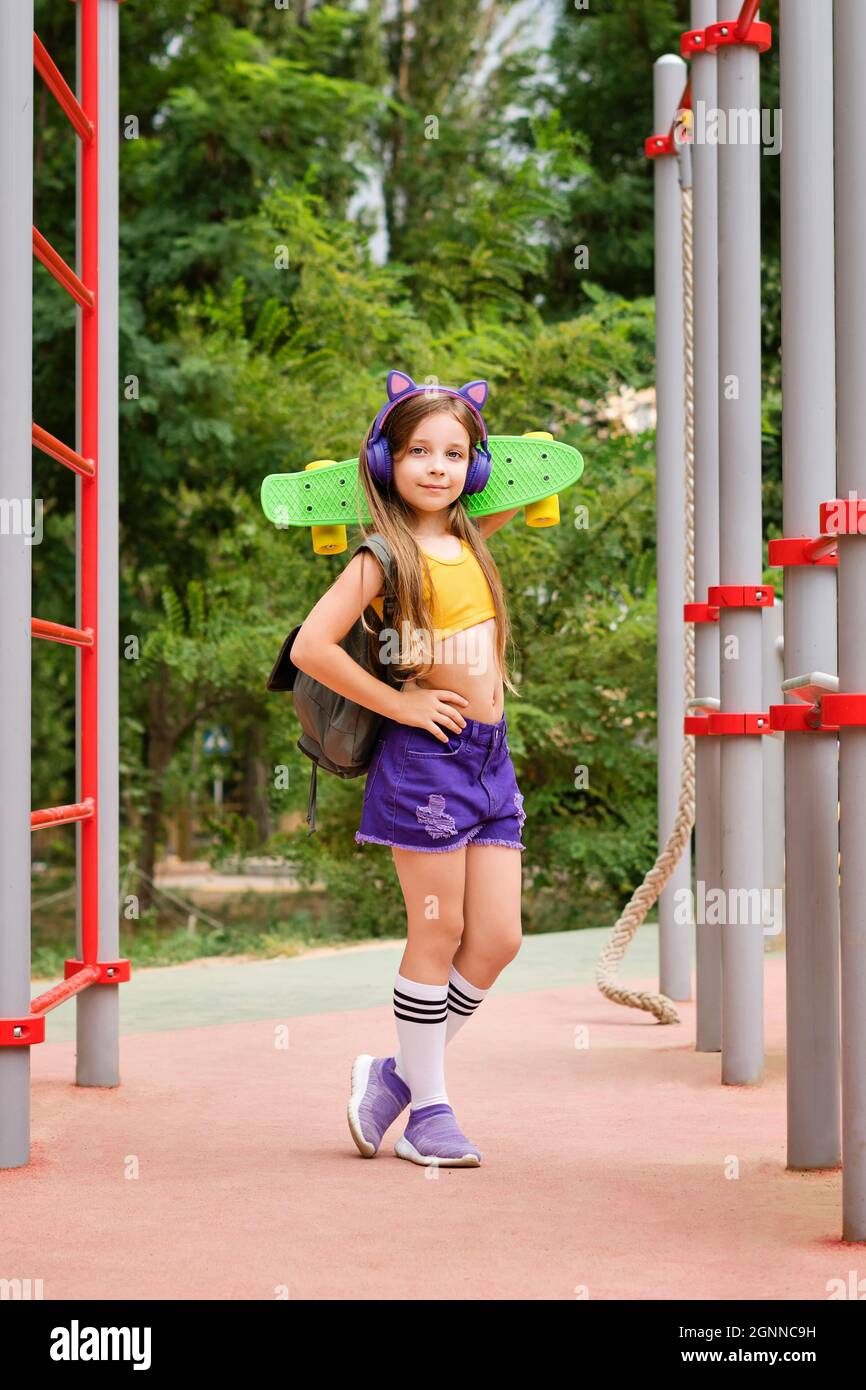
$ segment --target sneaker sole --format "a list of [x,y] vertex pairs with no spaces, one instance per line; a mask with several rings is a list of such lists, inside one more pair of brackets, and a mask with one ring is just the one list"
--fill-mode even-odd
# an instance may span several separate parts
[[371,1067],[374,1059],[371,1055],[361,1054],[354,1061],[351,1073],[351,1092],[347,1112],[349,1128],[356,1146],[363,1157],[368,1158],[375,1156],[378,1150],[362,1133],[359,1116],[359,1108],[367,1086]]
[[433,1155],[423,1155],[403,1136],[395,1143],[395,1153],[399,1157],[424,1166],[480,1166],[481,1159],[470,1153],[459,1156],[448,1158],[444,1158]]

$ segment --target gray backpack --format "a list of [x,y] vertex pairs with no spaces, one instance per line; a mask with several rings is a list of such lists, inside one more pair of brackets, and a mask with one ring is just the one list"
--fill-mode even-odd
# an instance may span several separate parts
[[[291,691],[295,707],[303,732],[297,745],[313,762],[307,812],[308,836],[315,832],[316,780],[319,767],[344,779],[359,777],[367,772],[384,721],[383,716],[338,694],[298,669],[291,660],[292,645],[302,625],[298,624],[287,636],[267,682],[268,691]],[[394,677],[390,666],[381,664],[359,618],[339,644],[361,666],[377,677],[398,688],[403,683]],[[395,598],[391,580],[391,554],[386,540],[378,532],[365,537],[354,553],[367,548],[379,559],[385,573],[385,594],[383,604],[383,626],[389,626]]]

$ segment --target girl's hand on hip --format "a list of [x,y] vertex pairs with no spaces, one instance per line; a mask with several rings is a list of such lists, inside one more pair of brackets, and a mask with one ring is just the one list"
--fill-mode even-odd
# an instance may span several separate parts
[[470,702],[455,691],[414,687],[403,689],[400,693],[400,705],[397,722],[424,729],[433,734],[439,740],[447,743],[448,737],[439,726],[458,733],[466,726],[466,721],[454,705],[459,704],[466,706]]

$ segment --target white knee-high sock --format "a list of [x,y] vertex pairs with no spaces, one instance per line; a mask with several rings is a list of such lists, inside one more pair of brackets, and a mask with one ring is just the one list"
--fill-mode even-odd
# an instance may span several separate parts
[[395,982],[393,1001],[395,1020],[400,1046],[401,1069],[398,1073],[409,1088],[411,1095],[410,1109],[414,1110],[437,1103],[449,1104],[444,1077],[444,1055],[448,1006],[448,987],[445,982],[434,985],[412,981],[398,973]]
[[[480,989],[468,981],[452,964],[448,983],[447,1010],[445,1045],[449,1042],[473,1013],[489,991]],[[402,1063],[402,1052],[398,1052],[395,1061],[395,1069],[398,1076],[409,1084]]]
[[452,964],[449,978],[448,999],[448,1014],[446,1034],[446,1045],[452,1038],[472,1015],[489,991],[480,989],[466,979]]

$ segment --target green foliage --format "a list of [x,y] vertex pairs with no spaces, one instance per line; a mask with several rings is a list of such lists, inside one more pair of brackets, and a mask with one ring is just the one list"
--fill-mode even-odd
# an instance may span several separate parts
[[216,867],[222,867],[230,861],[242,859],[245,855],[252,854],[259,846],[259,839],[256,825],[252,817],[230,812],[224,817],[206,814],[203,818],[204,827],[210,835],[213,848],[209,856],[211,864]]
[[399,937],[405,933],[406,919],[405,908],[389,850],[381,846],[354,844],[353,837],[359,818],[361,785],[348,789],[345,784],[323,777],[320,781],[322,822],[314,835],[309,837],[304,829],[291,835],[276,835],[269,845],[271,851],[284,853],[296,869],[301,886],[324,885],[333,917],[347,939],[371,939]]

